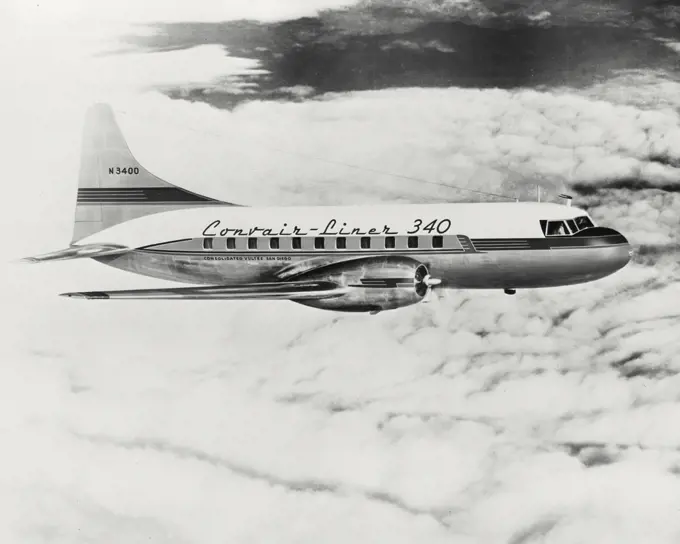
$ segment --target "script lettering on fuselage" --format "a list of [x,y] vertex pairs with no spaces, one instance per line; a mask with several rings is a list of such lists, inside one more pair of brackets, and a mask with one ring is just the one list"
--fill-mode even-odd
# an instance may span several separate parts
[[[297,225],[289,226],[288,222],[277,228],[254,226],[246,229],[224,226],[220,220],[214,220],[203,229],[202,235],[206,237],[221,236],[252,236],[256,235],[269,236],[304,236],[308,235],[319,236],[386,235],[399,235],[400,233],[391,226],[386,224],[362,229],[354,226],[348,226],[347,222],[342,222],[333,218],[328,221],[323,228],[319,227],[309,227],[307,231],[302,229]],[[412,221],[412,228],[406,233],[413,234],[422,232],[443,234],[447,232],[451,225],[451,221],[447,219],[440,220],[434,219],[427,222],[419,218]]]

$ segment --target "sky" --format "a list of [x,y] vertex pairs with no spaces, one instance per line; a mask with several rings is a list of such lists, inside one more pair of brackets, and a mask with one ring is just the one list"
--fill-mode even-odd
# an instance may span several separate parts
[[[61,2],[7,3],[0,21],[0,67],[7,77],[0,90],[0,131],[6,192],[0,211],[7,257],[0,270],[4,329],[0,370],[0,505],[2,542],[266,542],[418,541],[476,543],[677,542],[680,537],[680,433],[672,423],[680,416],[678,239],[680,128],[676,43],[667,35],[676,15],[661,3],[611,3],[606,11],[575,2],[517,2],[511,10],[500,2],[191,2]],[[632,263],[612,277],[589,284],[516,294],[476,291],[442,293],[432,302],[374,316],[334,314],[283,302],[129,302],[102,304],[58,298],[60,292],[167,285],[83,260],[31,267],[14,263],[17,258],[63,248],[70,241],[83,116],[88,104],[109,101],[135,155],[152,173],[200,194],[248,205],[467,201],[476,195],[393,176],[389,173],[531,198],[538,183],[548,199],[566,190],[597,222],[623,231],[639,252]],[[471,62],[480,47],[490,60],[502,51],[513,70]],[[597,33],[609,60],[577,44]],[[504,28],[524,22],[522,40],[510,42]],[[440,70],[455,61],[456,73]]]

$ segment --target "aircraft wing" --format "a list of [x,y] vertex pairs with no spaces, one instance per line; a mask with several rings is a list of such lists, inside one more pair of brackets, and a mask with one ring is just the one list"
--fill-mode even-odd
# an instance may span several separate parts
[[336,297],[344,294],[345,289],[335,283],[327,281],[293,281],[287,282],[256,283],[224,286],[217,285],[174,288],[79,292],[64,293],[59,296],[75,298],[96,299],[183,299],[206,300],[242,300],[246,299],[281,300],[310,300]]

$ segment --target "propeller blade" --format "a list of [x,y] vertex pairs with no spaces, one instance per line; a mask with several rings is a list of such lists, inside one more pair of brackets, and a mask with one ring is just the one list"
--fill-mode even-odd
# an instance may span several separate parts
[[441,280],[436,278],[432,278],[429,274],[423,278],[422,283],[428,288],[422,301],[424,303],[428,303],[432,301],[434,287],[441,284]]

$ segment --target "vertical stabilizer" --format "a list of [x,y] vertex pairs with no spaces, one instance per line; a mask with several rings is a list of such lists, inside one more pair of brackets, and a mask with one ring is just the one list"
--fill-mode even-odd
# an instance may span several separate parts
[[115,119],[112,109],[107,104],[96,104],[88,110],[84,126],[77,202],[72,243],[117,224],[150,214],[191,207],[218,205],[235,205],[193,193],[164,181],[151,173],[138,163],[130,151]]

